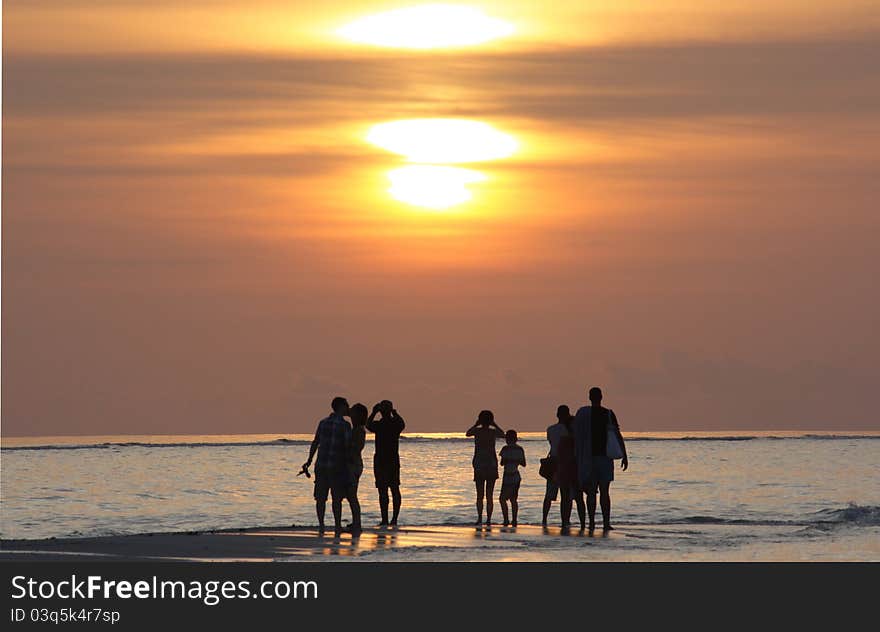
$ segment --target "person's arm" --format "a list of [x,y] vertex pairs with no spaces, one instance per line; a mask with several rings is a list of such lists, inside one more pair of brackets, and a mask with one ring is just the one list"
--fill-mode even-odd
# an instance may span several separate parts
[[376,426],[375,417],[379,412],[378,403],[373,408],[373,409],[366,423],[366,427],[368,431],[375,433]]
[[402,433],[405,428],[405,422],[404,420],[396,410],[392,410],[392,416],[395,421],[397,426],[398,434]]
[[319,445],[319,431],[316,430],[314,438],[311,444],[308,458],[303,467],[308,469],[312,462]]
[[520,448],[521,458],[521,465],[526,468],[526,460],[525,453],[524,449]]
[[475,423],[473,426],[466,431],[466,436],[469,437],[475,436],[476,432],[476,431],[479,427],[479,424]]
[[628,457],[624,439],[620,430],[618,421],[614,412],[610,410],[613,428],[621,448],[623,455],[621,462],[622,470],[627,470],[628,466]]
[[495,421],[490,422],[495,429],[495,433],[496,437],[500,438],[504,438],[505,434],[504,430],[501,429]]
[[365,446],[365,429],[358,430],[356,437],[355,437],[353,428],[353,448],[356,454],[360,454]]

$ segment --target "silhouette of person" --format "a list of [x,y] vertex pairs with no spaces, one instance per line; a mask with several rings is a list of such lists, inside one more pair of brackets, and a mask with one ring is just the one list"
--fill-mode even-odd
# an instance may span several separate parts
[[477,525],[482,524],[483,507],[485,498],[486,514],[486,525],[491,524],[491,519],[493,508],[493,494],[495,482],[498,477],[498,463],[495,448],[495,442],[497,438],[505,437],[504,432],[495,422],[493,413],[489,410],[482,410],[479,415],[474,425],[466,431],[466,436],[474,438],[474,455],[472,461],[476,491]]
[[625,445],[616,416],[612,410],[605,408],[601,405],[603,394],[599,387],[591,387],[588,395],[591,405],[582,407],[578,410],[575,420],[575,441],[578,478],[581,488],[586,490],[590,532],[595,529],[596,494],[598,490],[603,520],[603,529],[607,531],[612,530],[611,517],[610,483],[614,478],[614,461],[607,455],[608,436],[609,432],[614,433],[622,453],[621,465],[624,472],[628,467],[628,459]]
[[[397,525],[401,506],[400,479],[399,437],[405,428],[405,422],[389,400],[383,400],[374,406],[369,419],[366,423],[366,429],[375,434],[374,472],[375,484],[378,491],[381,516],[380,527],[389,525],[388,514],[389,499],[388,495],[390,490],[393,503],[393,513],[389,524]],[[381,414],[380,421],[374,418]]]
[[351,482],[347,495],[352,513],[352,521],[351,528],[352,532],[361,530],[361,513],[360,504],[357,496],[360,478],[363,472],[363,465],[362,452],[365,446],[366,434],[366,424],[368,416],[368,409],[363,403],[356,403],[350,407],[350,417],[352,425],[352,439],[349,458],[349,467]]
[[560,405],[557,410],[557,423],[547,427],[547,439],[550,444],[550,458],[554,459],[555,469],[553,478],[546,483],[542,524],[546,527],[551,502],[557,499],[557,495],[561,491],[561,501],[560,508],[563,527],[569,527],[573,498],[577,505],[581,528],[585,527],[586,512],[583,495],[578,484],[575,455],[573,418],[567,405]]
[[[504,527],[512,524],[513,528],[517,526],[518,510],[518,494],[521,482],[521,476],[518,470],[519,466],[526,467],[525,453],[522,447],[517,444],[517,432],[510,428],[505,434],[506,444],[500,451],[500,462],[503,469],[503,474],[499,499],[502,509]],[[509,518],[507,502],[510,501],[512,512],[512,522]]]
[[344,417],[349,414],[349,404],[344,397],[335,397],[331,404],[332,413],[319,422],[310,450],[308,458],[302,468],[307,471],[317,451],[315,466],[314,497],[316,504],[316,511],[319,524],[319,529],[322,533],[325,528],[325,511],[328,492],[332,495],[332,508],[336,533],[341,532],[342,499],[347,497],[351,485],[349,463],[352,435],[351,427]]

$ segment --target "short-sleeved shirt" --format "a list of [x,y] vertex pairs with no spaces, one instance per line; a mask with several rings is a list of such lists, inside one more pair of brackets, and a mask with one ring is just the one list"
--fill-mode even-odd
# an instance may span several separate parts
[[591,441],[592,453],[593,456],[606,456],[608,417],[608,413],[607,409],[596,407],[591,407],[590,414]]
[[500,451],[500,456],[503,461],[504,459],[504,470],[505,474],[512,472],[517,472],[517,468],[525,462],[525,454],[523,448],[517,445],[504,445]]
[[550,444],[550,457],[559,457],[559,446],[562,438],[570,434],[566,425],[562,423],[557,423],[547,427],[547,439]]
[[606,449],[608,432],[610,427],[617,427],[617,421],[612,410],[602,407],[591,407],[590,411],[591,421],[591,434],[592,456],[607,456]]
[[385,464],[399,465],[399,438],[405,427],[405,423],[402,417],[396,413],[380,421],[367,421],[367,429],[375,434],[375,445],[374,462]]
[[334,413],[319,422],[316,434],[319,442],[315,465],[315,469],[324,472],[338,472],[347,467],[352,431],[350,424],[342,417]]

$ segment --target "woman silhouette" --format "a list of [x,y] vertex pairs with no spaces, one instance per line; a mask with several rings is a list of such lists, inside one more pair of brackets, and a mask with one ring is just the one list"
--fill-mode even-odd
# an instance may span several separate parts
[[482,524],[482,518],[484,499],[486,508],[486,524],[490,525],[493,508],[493,494],[495,482],[498,478],[498,462],[495,447],[496,439],[505,437],[505,433],[495,422],[493,413],[489,410],[484,410],[479,413],[477,421],[465,434],[469,437],[474,437],[474,455],[472,461],[477,498],[476,503],[478,517],[476,524]]

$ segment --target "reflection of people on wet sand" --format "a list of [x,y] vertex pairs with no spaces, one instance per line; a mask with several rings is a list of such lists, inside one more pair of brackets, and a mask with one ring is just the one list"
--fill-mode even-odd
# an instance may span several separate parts
[[504,436],[504,431],[495,423],[492,411],[485,410],[480,412],[476,423],[466,431],[466,436],[474,438],[474,455],[472,461],[477,498],[476,503],[478,516],[476,524],[481,524],[484,501],[486,506],[486,524],[490,524],[493,508],[493,494],[495,482],[498,477],[498,465],[495,447],[495,440]]
[[[389,400],[383,400],[375,405],[369,419],[366,423],[366,429],[375,434],[374,470],[375,484],[378,490],[381,516],[380,526],[388,525],[389,489],[392,493],[393,512],[390,524],[397,525],[401,504],[400,480],[399,437],[405,427],[405,422]],[[376,414],[381,415],[379,421],[375,420]]]
[[[337,397],[331,402],[332,413],[319,422],[315,436],[310,448],[308,459],[302,466],[305,472],[311,464],[316,452],[314,491],[319,528],[322,532],[325,527],[325,511],[328,492],[332,495],[332,509],[336,531],[341,532],[342,499],[348,497],[351,483],[349,467],[349,459],[352,434],[351,427],[344,417],[349,414],[349,404],[345,398]],[[359,513],[355,520],[359,522]]]
[[603,527],[605,531],[612,530],[611,517],[610,483],[614,478],[614,470],[613,459],[621,459],[622,471],[628,469],[628,459],[625,445],[616,416],[613,411],[602,406],[602,390],[594,386],[589,392],[590,406],[584,406],[578,410],[575,420],[575,444],[579,484],[587,492],[587,509],[589,516],[589,530],[595,529],[596,495],[598,490],[603,518]]
[[[500,461],[503,471],[501,488],[499,500],[502,508],[504,526],[517,526],[518,508],[518,496],[521,480],[521,476],[518,470],[519,466],[526,467],[525,453],[522,447],[517,444],[517,432],[511,429],[505,433],[506,445],[500,450]],[[508,518],[508,510],[507,505],[508,499],[511,503],[512,515],[512,522]]]

